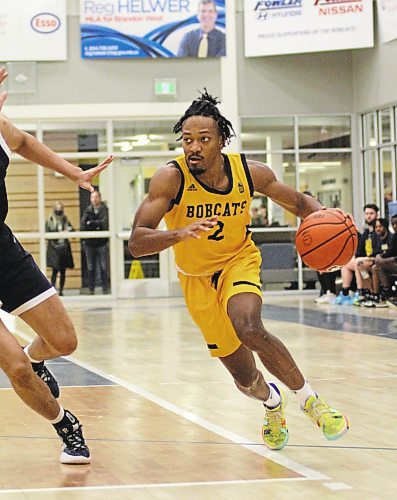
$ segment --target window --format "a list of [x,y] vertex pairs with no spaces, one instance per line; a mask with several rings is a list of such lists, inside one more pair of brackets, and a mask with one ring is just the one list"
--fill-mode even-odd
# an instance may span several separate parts
[[376,203],[380,208],[382,217],[388,216],[388,203],[396,200],[396,105],[379,110],[361,115],[361,122],[363,133],[361,145],[364,185],[364,197],[365,203]]

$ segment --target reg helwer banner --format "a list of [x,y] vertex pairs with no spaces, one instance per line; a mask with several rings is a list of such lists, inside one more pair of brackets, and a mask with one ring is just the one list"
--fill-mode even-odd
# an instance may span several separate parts
[[[104,58],[108,59],[117,58],[171,58],[178,57],[179,47],[184,36],[187,32],[200,29],[200,24],[197,16],[200,3],[199,0],[80,0],[81,44],[81,58],[97,59]],[[225,0],[215,0],[215,29],[224,36],[225,26]]]

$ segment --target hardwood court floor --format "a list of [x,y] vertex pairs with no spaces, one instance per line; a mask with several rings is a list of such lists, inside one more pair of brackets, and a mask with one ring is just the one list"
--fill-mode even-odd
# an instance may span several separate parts
[[[343,306],[315,305],[312,297],[270,297],[265,295],[264,320],[270,330],[287,344],[313,388],[350,417],[351,428],[348,434],[336,442],[325,441],[320,431],[302,414],[294,397],[288,393],[287,415],[290,433],[289,445],[282,452],[270,452],[261,443],[260,428],[263,412],[261,405],[239,393],[220,362],[210,358],[198,332],[185,310],[182,299],[153,299],[66,303],[79,335],[79,349],[69,360],[49,364],[62,386],[62,403],[81,418],[93,457],[89,466],[65,466],[58,463],[60,444],[51,427],[21,403],[4,380],[0,378],[0,498],[80,499],[103,498],[130,499],[260,499],[264,498],[289,499],[347,498],[352,499],[394,499],[397,495],[397,446],[394,441],[397,403],[397,310],[364,310]],[[22,343],[32,335],[29,329],[18,320],[10,324]]]

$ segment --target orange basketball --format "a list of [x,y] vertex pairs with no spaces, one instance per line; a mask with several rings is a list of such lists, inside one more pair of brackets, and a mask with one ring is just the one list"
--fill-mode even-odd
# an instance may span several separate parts
[[348,263],[355,253],[357,248],[358,240],[357,230],[351,217],[336,210],[328,209],[323,209],[315,212],[306,217],[302,222],[297,232],[295,242],[297,250],[305,264],[311,268],[320,271],[325,271],[340,267]]

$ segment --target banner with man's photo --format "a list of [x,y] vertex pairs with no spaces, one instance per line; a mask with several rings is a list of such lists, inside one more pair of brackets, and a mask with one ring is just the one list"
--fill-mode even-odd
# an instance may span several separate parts
[[372,47],[374,43],[373,26],[373,0],[244,0],[245,46],[245,53],[246,57],[302,53],[328,51]]
[[81,44],[81,56],[88,59],[137,58],[213,57],[225,56],[225,0],[80,0]]
[[0,9],[0,61],[45,61],[66,60],[67,56],[66,6],[66,0],[1,0]]
[[378,25],[379,37],[381,43],[386,43],[395,39],[397,39],[397,0],[377,0]]

